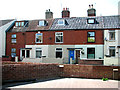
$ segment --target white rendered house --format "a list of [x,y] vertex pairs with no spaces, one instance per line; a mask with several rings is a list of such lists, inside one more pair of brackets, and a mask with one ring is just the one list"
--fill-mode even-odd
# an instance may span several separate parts
[[10,29],[13,25],[15,21],[16,20],[1,20],[0,23],[0,57],[5,56],[6,44],[6,31]]
[[105,30],[104,33],[104,40],[105,38],[104,43],[104,65],[120,65],[120,30]]

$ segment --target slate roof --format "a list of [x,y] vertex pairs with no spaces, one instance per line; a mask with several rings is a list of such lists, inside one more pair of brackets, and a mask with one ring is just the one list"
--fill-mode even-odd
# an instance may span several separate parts
[[[16,27],[10,30],[9,32],[20,32],[31,31],[46,30],[71,30],[75,29],[73,30],[78,29],[120,29],[120,15],[115,15],[117,16],[101,16],[97,17],[99,16],[95,17],[78,17],[68,18],[64,18],[48,19],[46,21],[48,22],[48,25],[46,26],[38,26],[38,22],[41,20],[46,20],[44,19],[36,20],[29,20],[28,23],[27,27]],[[98,22],[95,24],[88,24],[87,21],[88,18],[96,18],[94,19]],[[68,25],[58,25],[58,20],[66,20],[67,24]]]
[[[76,29],[108,29],[119,28],[120,30],[120,15],[115,15],[117,16],[107,16],[93,17],[82,17],[68,18],[60,18],[54,19],[53,25],[51,26],[50,30],[61,30]],[[98,23],[96,24],[88,24],[87,21],[88,18],[95,18]],[[66,20],[68,24],[69,25],[58,25],[58,20],[62,20],[62,19]]]
[[2,26],[14,20],[15,19],[12,19],[8,20],[0,20],[0,26]]
[[10,32],[19,32],[32,31],[45,30],[49,30],[53,22],[53,19],[48,19],[46,20],[48,24],[47,26],[39,26],[38,24],[40,20],[44,20],[45,19],[42,19],[38,20],[30,20],[28,21],[28,25],[24,27],[12,27],[14,28],[9,31]]

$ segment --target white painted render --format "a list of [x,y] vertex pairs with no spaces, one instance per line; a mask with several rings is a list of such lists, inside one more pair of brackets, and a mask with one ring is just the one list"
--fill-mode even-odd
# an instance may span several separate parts
[[30,51],[30,58],[36,58],[36,48],[41,48],[42,50],[42,56],[46,56],[47,59],[48,57],[48,45],[27,45],[24,47],[28,48],[32,48]]
[[[106,38],[106,40],[104,40],[104,60],[104,65],[120,65],[120,56],[119,58],[120,54],[119,56],[120,52],[120,49],[117,47],[120,46],[120,30],[115,30],[115,40],[114,41],[110,41],[109,38],[109,30],[105,30],[104,33],[104,39]],[[115,57],[106,57],[105,55],[109,55],[109,47],[111,46],[115,46]]]
[[6,31],[12,23],[14,23],[15,20],[12,21],[0,27],[0,57],[5,56],[5,52],[6,44]]
[[[42,63],[60,63],[60,64],[64,63],[68,63],[69,61],[69,52],[68,48],[72,48],[76,49],[74,50],[74,58],[76,58],[76,51],[75,51],[77,49],[82,50],[79,48],[83,48],[84,52],[84,54],[81,54],[80,52],[80,59],[87,59],[87,48],[95,48],[95,60],[99,60],[103,59],[103,52],[104,52],[103,50],[104,46],[102,45],[26,45],[25,48],[31,48],[30,51],[30,61],[37,62],[41,62],[42,60]],[[42,50],[42,56],[46,56],[45,58],[39,59],[41,60],[36,59],[36,48],[41,48]],[[56,58],[56,48],[62,48],[62,58]],[[24,60],[22,61],[28,61],[28,59]],[[75,60],[72,61],[75,62]],[[100,58],[102,59],[99,59]]]
[[87,59],[87,48],[95,48],[95,59],[98,60],[99,60],[99,58],[103,59],[104,58],[103,54],[104,50],[102,49],[104,49],[104,45],[75,45],[75,48],[83,48],[84,54],[81,53],[80,55],[80,59]]

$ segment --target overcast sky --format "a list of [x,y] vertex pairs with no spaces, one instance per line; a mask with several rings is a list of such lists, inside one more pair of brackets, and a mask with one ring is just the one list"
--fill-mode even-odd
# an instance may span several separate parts
[[114,15],[118,15],[118,1],[120,1],[120,0],[0,0],[0,20],[6,19],[10,19],[25,20],[42,19],[46,18],[45,17],[45,12],[48,8],[49,9],[53,12],[53,17],[56,18],[61,18],[61,12],[64,7],[67,8],[65,7],[69,8],[70,12],[70,17],[86,17],[87,15],[87,9],[89,8],[89,4],[93,4],[95,9],[96,9],[97,16],[105,16]]

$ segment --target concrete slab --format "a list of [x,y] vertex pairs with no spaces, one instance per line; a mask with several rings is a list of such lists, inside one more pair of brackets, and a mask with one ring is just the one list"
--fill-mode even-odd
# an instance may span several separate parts
[[113,80],[103,81],[99,79],[87,79],[73,78],[65,78],[61,79],[51,80],[47,81],[34,83],[22,85],[15,86],[9,87],[7,87],[12,89],[13,88],[118,88],[118,81],[120,84],[120,81]]

